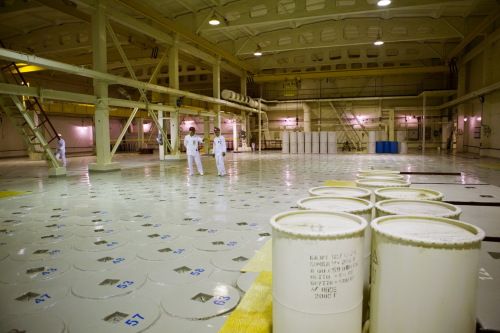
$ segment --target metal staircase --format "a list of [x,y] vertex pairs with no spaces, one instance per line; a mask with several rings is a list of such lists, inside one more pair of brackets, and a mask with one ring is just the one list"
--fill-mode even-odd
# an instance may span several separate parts
[[[42,153],[51,166],[50,175],[64,175],[67,171],[57,159],[49,144],[55,140],[59,140],[58,132],[50,121],[41,104],[36,97],[32,97],[23,99],[16,95],[2,95],[0,98],[0,107],[16,128],[18,132],[22,137],[28,148],[28,153]],[[2,67],[0,74],[0,82],[10,84],[27,85],[27,82],[18,67],[14,62]]]
[[[363,137],[359,135],[361,131],[367,139],[368,134],[365,128],[354,114],[345,107],[336,106],[333,102],[328,102],[338,120],[343,131],[338,131],[337,141],[343,144],[343,149],[362,151],[363,149]],[[351,119],[355,118],[356,124],[360,126],[361,130],[356,130],[353,125]]]

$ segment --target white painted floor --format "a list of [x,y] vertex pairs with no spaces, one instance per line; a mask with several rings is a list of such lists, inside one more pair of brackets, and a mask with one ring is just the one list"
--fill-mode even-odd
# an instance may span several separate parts
[[[483,188],[488,202],[500,202],[500,189],[494,185],[500,185],[500,170],[480,167],[481,162],[500,164],[498,160],[482,160],[441,155],[284,155],[280,153],[243,153],[227,155],[226,159],[227,177],[217,177],[214,158],[203,157],[205,176],[187,176],[186,161],[157,161],[154,155],[118,155],[116,159],[123,166],[120,172],[88,174],[85,166],[95,159],[88,157],[69,157],[67,178],[48,178],[45,163],[22,160],[0,160],[0,191],[30,191],[27,195],[0,200],[0,331],[15,329],[28,332],[199,332],[217,332],[228,314],[237,304],[249,282],[238,271],[270,237],[269,219],[272,215],[295,208],[297,200],[306,196],[309,188],[322,185],[325,180],[354,180],[358,169],[389,168],[403,171],[462,172],[462,176],[443,176],[421,175],[408,177],[419,187],[441,190],[447,196],[473,201],[473,195],[482,198]],[[492,216],[498,207],[485,210],[484,216],[470,209],[464,210],[465,215],[485,223],[488,235],[500,237],[500,223],[496,224]]]

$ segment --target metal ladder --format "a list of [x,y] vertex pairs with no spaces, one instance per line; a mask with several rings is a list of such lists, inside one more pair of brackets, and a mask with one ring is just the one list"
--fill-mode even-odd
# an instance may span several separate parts
[[[4,112],[14,125],[28,147],[28,151],[33,152],[43,152],[51,167],[55,169],[63,168],[60,162],[56,159],[55,155],[50,146],[50,143],[55,140],[59,140],[58,132],[50,121],[39,100],[35,97],[30,98],[23,101],[18,95],[4,95],[0,100],[0,106]],[[3,67],[0,73],[0,82],[5,83],[13,83],[26,86],[28,85],[18,66],[14,63],[10,63]],[[9,81],[9,77],[6,73],[10,73],[11,81]],[[65,173],[58,172],[59,176]],[[19,114],[23,117],[19,120]]]
[[346,116],[344,110],[341,109],[340,112],[333,102],[329,102],[330,106],[334,112],[343,130],[338,137],[338,139],[341,143],[346,142],[354,147],[355,150],[360,151],[362,150],[362,140],[358,133],[351,124],[347,121]]

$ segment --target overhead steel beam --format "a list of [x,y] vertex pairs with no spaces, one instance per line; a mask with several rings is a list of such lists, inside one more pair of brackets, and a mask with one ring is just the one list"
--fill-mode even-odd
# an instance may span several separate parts
[[460,97],[449,102],[443,104],[439,106],[439,109],[443,109],[451,107],[457,105],[462,104],[470,100],[481,96],[486,95],[494,91],[500,90],[500,81],[493,84],[483,88],[474,91]]
[[232,54],[219,47],[213,43],[199,36],[188,30],[171,20],[166,18],[157,12],[154,11],[144,4],[135,0],[114,0],[117,2],[143,15],[163,27],[173,32],[177,33],[181,36],[193,42],[199,46],[223,58],[229,62],[247,71],[252,72],[252,68],[251,68]]
[[446,59],[450,60],[458,56],[463,49],[471,42],[486,28],[490,25],[494,23],[500,16],[500,7],[499,7],[479,24],[468,34],[463,39],[448,55]]
[[[69,92],[49,89],[44,89],[40,87],[31,87],[12,84],[0,83],[0,94],[36,97],[43,101],[46,100],[54,100],[68,102],[72,102],[93,105],[97,102],[96,96]],[[183,114],[184,114],[214,117],[214,113],[213,112],[190,109],[185,107],[178,108],[173,106],[120,99],[110,98],[108,100],[110,106],[121,107],[129,109],[137,108],[145,110],[149,109],[170,112],[179,110],[178,111]]]
[[[292,2],[294,8],[289,11],[278,8],[281,2],[275,1],[264,1],[259,3],[265,6],[265,13],[257,17],[251,17],[252,7],[256,6],[254,1],[247,2],[237,1],[230,2],[223,6],[216,7],[217,12],[226,17],[228,13],[239,13],[240,15],[234,15],[227,25],[222,24],[218,26],[205,26],[204,32],[257,27],[268,25],[275,25],[290,22],[297,22],[300,24],[313,20],[322,21],[330,19],[344,19],[359,16],[375,16],[396,11],[400,12],[404,11],[412,15],[419,9],[444,7],[448,8],[470,6],[473,1],[467,0],[463,1],[415,0],[401,0],[395,1],[388,7],[381,8],[376,6],[376,1],[345,1],[345,3],[352,3],[343,5],[343,1],[325,1],[322,8],[315,10],[309,10],[305,0]],[[201,11],[197,15],[206,15],[206,11]],[[309,7],[313,7],[314,3],[310,2]],[[320,2],[317,6],[321,6]]]
[[[450,27],[448,21],[441,19],[419,18],[396,18],[382,22],[374,18],[366,18],[362,19],[348,19],[340,21],[326,21],[305,25],[292,29],[283,29],[262,33],[252,38],[251,43],[247,43],[247,38],[241,38],[235,43],[238,50],[238,55],[253,55],[257,46],[261,46],[264,55],[267,53],[282,52],[301,49],[312,49],[362,45],[372,45],[377,38],[380,30],[380,35],[386,43],[412,42],[462,38],[462,35]],[[407,33],[401,34],[392,32],[399,27],[405,27]],[[346,34],[347,27],[354,29],[353,36],[359,35],[355,38]],[[421,33],[421,29],[425,29],[429,32]],[[262,46],[268,44],[270,46]]]
[[199,100],[214,104],[226,106],[254,113],[259,111],[255,109],[220,99],[162,86],[134,80],[80,67],[31,55],[24,54],[2,48],[0,48],[0,58],[12,61],[19,61],[34,65],[41,66],[50,69],[67,73],[104,81],[110,84],[119,84],[144,90],[177,96],[182,96],[196,100]]
[[320,72],[307,72],[297,73],[275,74],[259,74],[253,76],[254,82],[258,83],[302,79],[315,79],[328,78],[351,77],[381,76],[396,75],[420,74],[431,73],[445,73],[449,70],[447,66],[431,66],[429,67],[393,68],[373,69],[351,70]]

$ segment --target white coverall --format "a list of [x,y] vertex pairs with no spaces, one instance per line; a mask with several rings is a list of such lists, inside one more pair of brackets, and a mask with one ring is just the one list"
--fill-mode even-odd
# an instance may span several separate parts
[[193,175],[193,168],[192,164],[194,158],[195,164],[196,162],[197,169],[200,175],[203,175],[203,169],[202,165],[199,151],[198,147],[203,141],[201,138],[195,135],[191,136],[192,135],[186,135],[184,139],[184,145],[186,148],[186,152],[188,160],[189,175]]
[[65,140],[62,138],[61,137],[58,141],[58,145],[55,156],[58,160],[62,160],[63,166],[64,167],[66,167],[66,162],[67,164],[65,153]]
[[224,176],[226,173],[224,163],[224,158],[223,153],[225,154],[227,150],[226,145],[225,138],[221,135],[217,136],[215,136],[213,143],[213,152],[215,157],[216,165],[219,177],[220,176]]

